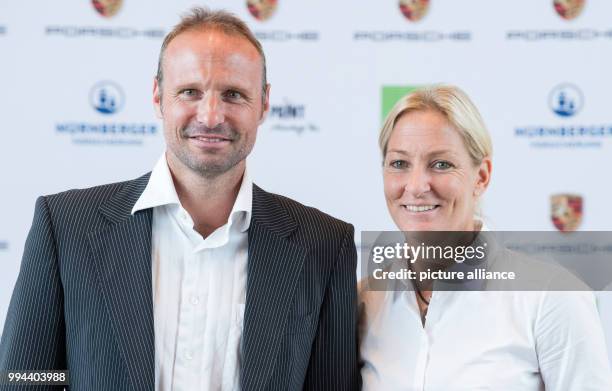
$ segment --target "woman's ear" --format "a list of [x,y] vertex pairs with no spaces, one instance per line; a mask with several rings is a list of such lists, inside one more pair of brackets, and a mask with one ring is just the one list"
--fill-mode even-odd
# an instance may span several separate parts
[[474,192],[474,196],[481,196],[486,190],[489,184],[491,176],[492,168],[492,162],[491,158],[487,156],[483,158],[478,168],[477,177],[477,181],[475,185]]

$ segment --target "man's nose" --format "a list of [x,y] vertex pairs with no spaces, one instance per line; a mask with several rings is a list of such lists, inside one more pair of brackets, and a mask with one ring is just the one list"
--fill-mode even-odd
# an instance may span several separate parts
[[431,190],[431,177],[426,168],[421,168],[413,167],[407,174],[407,179],[405,189],[406,193],[407,192],[415,198],[421,198],[423,195]]
[[208,128],[214,128],[224,122],[224,103],[217,94],[210,92],[205,94],[198,104],[197,120]]

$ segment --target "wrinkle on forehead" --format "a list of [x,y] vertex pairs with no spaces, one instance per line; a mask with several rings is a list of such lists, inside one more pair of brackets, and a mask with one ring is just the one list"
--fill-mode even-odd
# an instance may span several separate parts
[[171,41],[166,50],[169,58],[172,54],[176,55],[178,51],[190,50],[195,54],[217,57],[230,54],[230,58],[238,57],[255,62],[261,62],[261,56],[255,47],[246,38],[236,34],[228,34],[218,29],[207,28],[187,31],[180,34]]
[[[461,137],[458,131],[448,124],[441,128],[434,125],[424,124],[409,124],[409,125],[397,127],[394,129],[389,142],[389,149],[393,149],[393,144],[404,145],[409,144],[422,147],[431,145],[439,149],[443,147],[455,147],[454,141],[462,141]],[[413,142],[415,139],[419,139],[418,143]]]
[[411,155],[415,153],[428,155],[441,153],[462,154],[465,147],[463,139],[458,130],[447,121],[445,117],[438,113],[429,111],[430,112],[420,112],[410,113],[399,118],[393,130],[387,146],[387,153],[397,152]]
[[[163,66],[170,70],[175,67],[179,68],[182,72],[174,75],[178,80],[182,79],[183,73],[186,69],[191,70],[195,73],[216,68],[223,70],[233,78],[250,83],[249,70],[254,69],[259,75],[264,70],[260,54],[252,44],[242,36],[227,34],[221,31],[213,29],[199,30],[187,31],[179,35],[171,42],[166,50]],[[261,83],[260,79],[253,82]]]

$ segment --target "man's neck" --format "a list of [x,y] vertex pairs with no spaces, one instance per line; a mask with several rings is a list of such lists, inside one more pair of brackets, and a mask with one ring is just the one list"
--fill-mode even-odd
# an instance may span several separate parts
[[245,169],[245,161],[241,162],[223,174],[210,178],[205,177],[196,173],[180,164],[173,164],[172,159],[167,159],[169,168],[172,175],[174,185],[181,204],[191,217],[194,223],[194,229],[205,238],[218,228],[227,223],[229,216],[238,194]]

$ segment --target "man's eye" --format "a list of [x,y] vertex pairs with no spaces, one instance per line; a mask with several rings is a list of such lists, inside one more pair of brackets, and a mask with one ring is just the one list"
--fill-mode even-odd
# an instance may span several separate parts
[[188,98],[196,97],[197,95],[197,90],[193,89],[185,89],[181,91],[180,94],[181,95]]
[[232,90],[229,90],[224,94],[226,98],[233,100],[239,99],[242,98],[242,94],[240,92]]
[[445,170],[449,169],[453,167],[452,163],[445,161],[438,161],[433,164],[433,166],[434,168],[440,170]]
[[402,169],[407,167],[407,162],[403,160],[392,160],[389,164],[390,167],[397,169]]

